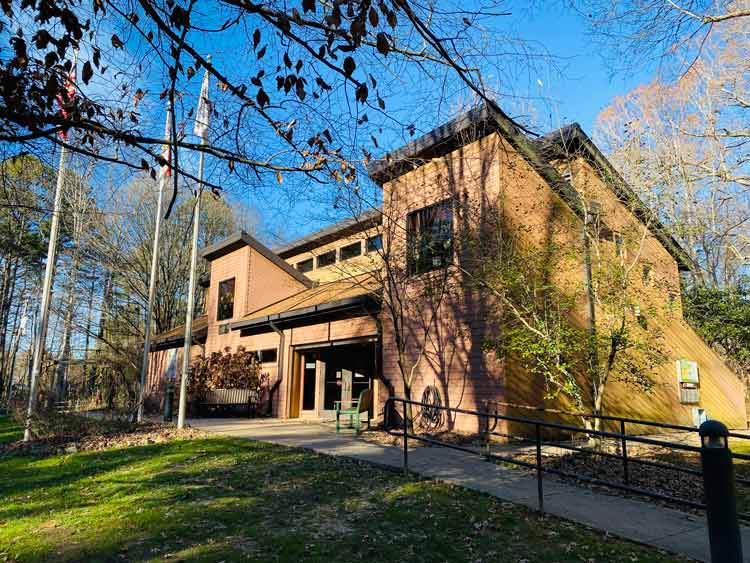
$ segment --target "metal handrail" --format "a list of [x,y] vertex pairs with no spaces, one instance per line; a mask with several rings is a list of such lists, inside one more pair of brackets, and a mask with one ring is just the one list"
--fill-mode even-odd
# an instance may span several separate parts
[[[682,425],[671,423],[610,415],[605,415],[582,412],[567,411],[537,406],[518,404],[492,400],[487,400],[487,404],[498,405],[511,408],[532,410],[536,412],[556,414],[609,421],[622,422],[644,426],[657,427],[664,428],[670,430],[677,430],[695,433],[698,433],[698,428],[694,426]],[[750,434],[746,434],[735,432],[730,432],[727,436],[742,439],[750,439]]]
[[[406,422],[406,405],[434,409],[484,418],[488,420],[512,422],[534,426],[534,438],[518,437],[525,442],[535,445],[536,461],[532,462],[453,443],[449,443],[427,436],[421,436],[409,431],[409,425],[404,422],[401,434],[403,438],[403,471],[408,474],[408,446],[406,441],[410,438],[428,444],[479,455],[486,459],[500,461],[536,470],[539,510],[543,511],[544,503],[542,477],[544,473],[556,475],[649,497],[695,509],[706,509],[704,503],[664,494],[630,485],[629,464],[633,463],[702,477],[703,471],[694,467],[682,467],[677,465],[635,458],[628,456],[627,443],[632,442],[658,446],[674,450],[700,453],[700,447],[628,434],[624,431],[626,423],[688,431],[697,433],[698,429],[692,427],[597,414],[600,419],[620,422],[620,432],[598,430],[561,423],[549,422],[516,416],[425,403],[391,396],[384,405],[384,419],[387,431],[393,435],[389,418],[390,406],[400,402],[403,408],[403,418]],[[610,481],[542,466],[542,446],[549,446],[623,460],[623,482]],[[541,429],[550,429],[604,438],[616,439],[620,444],[621,450],[620,454],[590,450],[573,445],[541,440]],[[505,433],[486,431],[485,436],[516,437]],[[736,477],[736,484],[750,486],[750,480]],[[731,454],[738,459],[750,459],[750,454]],[[734,434],[739,439],[750,439],[748,435]],[[750,514],[739,514],[742,519],[750,520]]]

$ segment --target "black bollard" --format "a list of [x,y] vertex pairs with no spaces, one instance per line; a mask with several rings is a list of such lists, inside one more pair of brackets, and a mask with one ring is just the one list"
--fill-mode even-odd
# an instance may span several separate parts
[[734,472],[731,452],[728,446],[728,431],[725,425],[715,420],[708,420],[698,428],[701,439],[701,455],[711,556],[712,563],[742,563],[743,559],[742,553],[741,538],[736,506]]
[[171,422],[173,417],[173,407],[174,389],[174,385],[170,383],[166,385],[165,389],[164,410],[164,414],[163,418],[164,422]]

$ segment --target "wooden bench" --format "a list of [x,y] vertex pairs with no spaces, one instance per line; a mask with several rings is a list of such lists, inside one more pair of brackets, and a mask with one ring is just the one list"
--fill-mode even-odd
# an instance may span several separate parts
[[200,415],[205,415],[211,412],[217,412],[225,414],[234,408],[239,408],[246,409],[246,413],[248,417],[252,416],[257,408],[258,396],[258,392],[250,389],[215,389],[208,390],[206,394],[198,404],[198,408]]
[[342,401],[335,401],[334,406],[336,414],[336,431],[340,432],[340,416],[349,416],[349,426],[351,429],[354,418],[354,426],[359,433],[361,426],[360,418],[362,413],[367,412],[367,422],[369,430],[372,407],[372,389],[366,389],[360,393],[359,398],[348,401],[352,405],[347,408],[343,408]]

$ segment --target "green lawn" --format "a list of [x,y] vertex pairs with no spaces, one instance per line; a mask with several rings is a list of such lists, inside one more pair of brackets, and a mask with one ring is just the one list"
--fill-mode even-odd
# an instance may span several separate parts
[[0,561],[284,561],[495,561],[599,561],[604,562],[673,561],[669,556],[548,517],[544,517],[489,497],[434,482],[409,480],[396,473],[361,464],[337,460],[303,451],[233,439],[176,440],[172,442],[46,458],[0,457]]
[[23,435],[23,430],[22,426],[16,423],[8,416],[0,416],[0,445],[15,441],[21,439]]

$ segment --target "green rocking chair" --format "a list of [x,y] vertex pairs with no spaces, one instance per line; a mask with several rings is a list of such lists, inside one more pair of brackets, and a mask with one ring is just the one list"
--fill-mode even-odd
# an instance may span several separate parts
[[362,413],[367,412],[367,424],[369,430],[370,424],[370,420],[372,409],[372,389],[366,389],[360,393],[359,398],[350,400],[351,406],[348,408],[342,408],[342,401],[335,401],[334,406],[336,414],[336,428],[337,434],[340,430],[340,416],[349,416],[349,426],[351,429],[353,421],[358,434],[361,428],[361,422],[360,418]]

